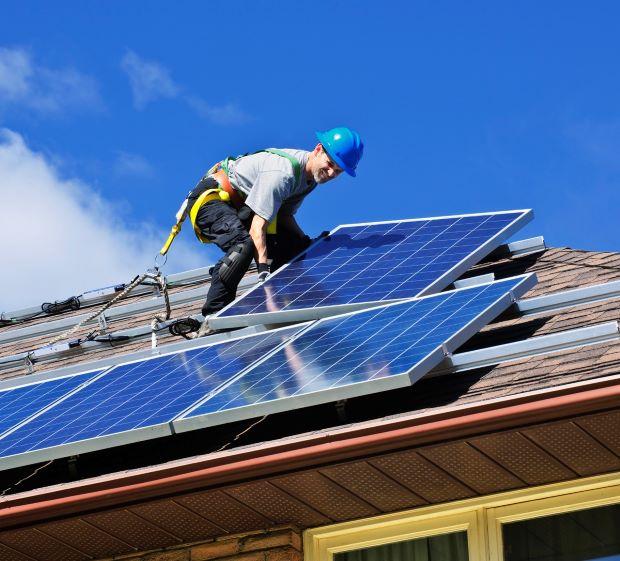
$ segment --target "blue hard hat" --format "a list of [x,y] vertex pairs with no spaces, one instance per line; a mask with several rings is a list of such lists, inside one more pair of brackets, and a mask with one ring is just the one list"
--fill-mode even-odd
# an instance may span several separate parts
[[330,158],[342,168],[345,172],[354,177],[356,176],[356,167],[363,154],[363,142],[357,132],[347,127],[338,127],[322,132],[316,132],[316,136]]

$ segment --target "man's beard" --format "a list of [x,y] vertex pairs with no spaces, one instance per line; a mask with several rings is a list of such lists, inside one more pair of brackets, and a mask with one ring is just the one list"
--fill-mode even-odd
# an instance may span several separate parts
[[315,183],[319,184],[324,183],[329,180],[329,178],[326,173],[322,170],[318,170],[314,172],[313,173],[313,178],[315,182]]

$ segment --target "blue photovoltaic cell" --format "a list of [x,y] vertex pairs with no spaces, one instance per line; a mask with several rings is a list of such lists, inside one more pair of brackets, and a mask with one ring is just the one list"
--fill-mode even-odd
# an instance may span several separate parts
[[[512,302],[505,296],[525,278],[518,277],[489,284],[443,293],[417,300],[404,302],[319,322],[271,356],[185,416],[189,418],[323,391],[408,373],[424,360],[424,374],[442,360],[443,354],[437,351],[455,335],[470,337],[482,326],[470,323],[491,305],[504,298],[505,308]],[[434,353],[435,364],[426,359]],[[252,416],[253,407],[248,407],[248,416]],[[503,308],[494,311],[499,314]]]
[[0,458],[21,453],[155,425],[168,422],[292,335],[300,328],[289,328],[249,337],[115,367],[98,379],[23,426],[0,441]]
[[383,223],[379,224],[347,226],[339,228],[326,240],[320,242],[303,255],[282,269],[260,286],[248,292],[217,316],[222,317],[355,303],[391,300],[418,296],[432,284],[435,291],[443,289],[461,273],[456,266],[467,267],[484,256],[473,253],[485,245],[485,254],[491,251],[509,235],[515,222],[522,222],[531,215],[530,211],[509,212]]
[[81,384],[91,379],[103,371],[99,370],[93,372],[55,379],[47,380],[14,388],[10,388],[0,392],[0,435],[19,424],[76,388]]

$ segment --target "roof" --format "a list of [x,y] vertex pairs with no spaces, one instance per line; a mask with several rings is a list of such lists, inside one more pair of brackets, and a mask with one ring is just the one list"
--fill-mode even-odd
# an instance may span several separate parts
[[[337,408],[325,405],[271,416],[253,427],[248,422],[201,432],[200,443],[187,436],[177,441],[176,456],[158,452],[158,440],[133,452],[142,456],[142,464],[110,460],[108,469],[90,469],[87,458],[78,459],[79,480],[71,481],[68,464],[45,469],[4,499],[5,507],[0,515],[0,551],[10,559],[23,559],[19,552],[35,539],[43,551],[54,550],[60,559],[76,559],[126,553],[133,548],[159,547],[191,540],[288,523],[303,528],[444,501],[620,470],[620,389],[619,378],[620,342],[614,341],[578,346],[457,373],[426,377],[410,388],[353,399]],[[466,278],[493,272],[498,279],[528,271],[537,273],[538,282],[527,298],[620,280],[620,254],[553,248],[534,254],[504,257],[498,254],[468,271]],[[620,300],[614,298],[523,316],[510,309],[459,349],[459,353],[618,320]],[[104,347],[34,365],[37,371],[117,354],[119,349]],[[113,327],[146,324],[151,318],[149,313],[122,320]],[[148,338],[123,345],[122,352],[151,346]],[[173,308],[174,316],[200,307],[200,301]],[[92,455],[91,464],[112,459],[110,450]],[[11,473],[12,483],[32,473],[32,469]],[[34,338],[18,344],[19,351],[37,344]],[[161,336],[159,345],[173,344],[173,336]],[[13,351],[0,344],[0,357]],[[24,374],[23,365],[10,374]],[[118,454],[132,457],[132,449]],[[17,328],[7,326],[0,334]]]

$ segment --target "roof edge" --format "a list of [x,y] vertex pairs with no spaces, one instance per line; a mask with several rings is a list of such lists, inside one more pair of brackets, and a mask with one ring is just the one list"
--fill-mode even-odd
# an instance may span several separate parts
[[377,421],[333,430],[231,451],[207,455],[144,469],[121,473],[61,486],[49,487],[0,499],[0,528],[8,528],[138,501],[160,498],[168,495],[207,489],[295,470],[368,456],[456,438],[545,422],[620,406],[620,375],[615,375],[603,379],[566,385],[540,392],[532,392],[430,413]]

